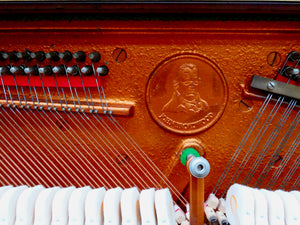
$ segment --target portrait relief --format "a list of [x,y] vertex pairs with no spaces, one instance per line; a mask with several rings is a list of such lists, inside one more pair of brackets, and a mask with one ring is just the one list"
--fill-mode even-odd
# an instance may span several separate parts
[[163,106],[162,111],[165,112],[174,112],[197,113],[203,113],[207,111],[209,107],[208,103],[203,99],[201,97],[199,87],[200,89],[200,85],[201,79],[199,76],[199,70],[195,64],[189,63],[184,63],[178,68],[177,73],[173,81],[173,93],[171,99]]
[[162,127],[173,132],[183,134],[192,134],[206,129],[214,124],[220,117],[226,104],[227,98],[226,83],[222,74],[218,67],[208,59],[199,55],[193,54],[181,54],[165,60],[155,68],[148,81],[146,97],[147,105],[149,111],[154,120]]

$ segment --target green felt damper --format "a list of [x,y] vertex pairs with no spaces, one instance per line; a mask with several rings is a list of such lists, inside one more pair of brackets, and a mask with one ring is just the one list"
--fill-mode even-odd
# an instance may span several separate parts
[[198,157],[201,155],[193,148],[188,148],[184,149],[184,150],[181,155],[180,160],[183,165],[186,166],[187,159],[188,155],[192,154],[193,155],[196,157]]

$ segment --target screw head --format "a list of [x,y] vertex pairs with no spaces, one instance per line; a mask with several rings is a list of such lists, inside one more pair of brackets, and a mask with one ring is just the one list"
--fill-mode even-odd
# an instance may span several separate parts
[[267,87],[268,89],[273,90],[275,88],[276,84],[272,81],[270,81],[269,83],[268,81]]

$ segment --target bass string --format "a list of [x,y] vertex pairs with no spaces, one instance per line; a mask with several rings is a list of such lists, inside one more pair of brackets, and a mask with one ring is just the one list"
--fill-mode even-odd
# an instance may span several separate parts
[[[135,150],[136,153],[146,162],[145,164],[151,165],[148,169],[148,167],[146,168],[144,164],[139,161],[141,160],[136,160],[139,162],[139,166],[144,170],[142,171],[148,171],[148,173],[151,179],[153,179],[157,184],[157,182],[150,172],[149,172],[149,168],[152,169],[153,172],[162,179],[162,180],[176,197],[184,204],[187,204],[188,202],[184,197],[177,189],[169,180],[166,176],[157,166],[149,157],[139,146],[128,133],[110,113],[109,115],[105,115],[110,119],[110,121],[113,125],[115,127],[120,131],[123,136],[130,144]],[[136,158],[137,157],[131,154],[133,156],[132,157]]]
[[[78,113],[78,115],[82,120],[90,129],[86,129],[86,126],[82,126],[85,131],[89,132],[89,136],[93,138],[94,142],[97,143],[96,136],[100,139],[105,141],[103,142],[106,147],[105,151],[104,149],[100,144],[99,147],[102,148],[103,152],[102,152],[97,148],[98,151],[102,156],[104,152],[111,162],[115,162],[114,168],[118,168],[117,171],[119,175],[123,176],[128,180],[132,180],[129,176],[124,169],[122,169],[120,165],[113,159],[110,153],[111,152],[113,153],[115,157],[119,157],[120,153],[114,145],[110,142],[99,128],[92,122],[88,123],[87,121],[90,121],[90,118],[81,110],[82,113]],[[147,184],[132,167],[129,163],[128,166],[131,170],[130,171],[127,167],[123,167],[127,169],[127,170],[143,188],[148,187]],[[75,91],[79,102],[79,98],[77,94],[76,89]],[[137,186],[136,183],[133,182],[133,186]],[[92,135],[91,131],[93,131],[94,129],[94,135]],[[141,185],[141,181],[143,181],[144,185]]]
[[[96,177],[100,177],[103,181],[105,180],[102,175],[101,173],[100,175],[99,169],[96,169],[90,161],[81,153],[81,151],[77,151],[80,152],[80,153],[81,156],[84,156],[83,158],[87,161],[89,165],[87,168],[92,168],[95,170],[91,173]],[[70,85],[70,81],[67,73],[68,85],[69,83],[70,93],[71,93],[74,106],[76,109],[76,105],[72,89]],[[61,99],[57,83],[56,79],[55,78],[56,89],[60,100],[60,104],[62,105]],[[90,156],[90,152],[89,154],[88,152],[86,148],[87,146],[87,145],[83,147],[84,146],[80,143],[78,144],[85,150],[84,152],[88,153],[89,156]],[[61,89],[64,97],[65,102],[67,109],[69,109],[67,103],[63,89],[63,88]],[[48,88],[49,97],[51,100],[52,103],[52,99],[51,94],[49,89]],[[78,139],[74,137],[75,136],[71,133],[70,133],[74,140],[78,141]],[[107,187],[111,187],[111,185],[107,184],[104,185]],[[97,157],[91,157],[95,163],[95,158]],[[53,113],[51,110],[52,115],[53,115],[57,118]],[[66,68],[65,64],[64,67],[65,68]],[[47,114],[44,112],[43,110],[44,114]],[[63,120],[63,118],[60,119]],[[86,143],[84,142],[83,142],[84,144]],[[97,175],[95,174],[96,172],[97,174]],[[86,166],[86,161],[85,164]],[[57,115],[59,115],[58,113]]]
[[[46,170],[45,166],[48,166],[50,171],[51,171],[50,176],[53,180],[57,179],[53,177],[52,173],[58,178],[60,178],[60,182],[65,185],[67,185],[66,181],[68,181],[70,185],[71,183],[67,178],[63,172],[57,168],[57,165],[53,163],[53,158],[51,161],[50,156],[49,156],[44,153],[42,150],[40,154],[38,154],[40,159],[44,164],[40,163],[41,167],[45,171],[49,171],[47,170]],[[14,114],[25,127],[28,131],[29,134],[30,132],[33,136],[36,135],[40,137],[36,139],[41,144],[44,149],[50,152],[51,151],[47,148],[53,148],[44,139],[39,133],[38,131],[34,135],[33,131],[35,131],[35,129],[27,119],[16,109],[16,110],[18,114],[17,115],[15,111],[11,110]],[[22,104],[20,96],[18,90],[16,79],[15,78],[15,83],[16,89],[20,104],[20,107],[22,107]],[[39,106],[40,106],[40,104],[37,95],[36,89],[34,87],[34,91],[36,95],[36,99]],[[27,140],[31,140],[27,133],[22,130],[24,134],[27,138]],[[45,95],[44,85],[42,85],[43,90]],[[36,146],[38,145],[33,141],[32,143]],[[28,122],[27,123],[26,125],[24,121]],[[24,93],[23,90],[22,88],[22,93]],[[48,105],[48,101],[47,103],[47,107]],[[39,151],[35,151],[36,153]],[[45,97],[47,100],[46,95]],[[55,160],[58,162],[60,161]],[[41,141],[44,140],[44,142]],[[24,97],[25,99],[25,94]]]
[[[94,170],[97,170],[91,163],[81,149],[85,149],[78,140],[73,135],[68,129],[67,125],[51,111],[53,118],[49,117],[49,116],[43,109],[41,116],[47,119],[43,120],[51,127],[52,127],[53,131],[49,131],[49,133],[53,133],[53,136],[61,137],[56,141],[61,144],[63,151],[66,155],[66,159],[73,165],[73,170],[76,169],[85,179],[89,179],[88,182],[94,188],[98,186],[94,179],[97,179],[99,183],[105,182],[103,184],[104,187],[111,187],[105,181],[102,177],[95,173]],[[72,140],[62,131],[66,131],[73,139]],[[83,181],[83,186],[85,183]]]
[[[17,138],[16,137],[15,132],[13,132],[9,129],[5,130],[6,124],[0,119],[2,126],[1,124],[2,133],[0,133],[1,137],[2,138],[1,143],[3,146],[7,146],[8,144],[8,148],[1,153],[7,157],[5,158],[10,160],[11,165],[15,165],[12,167],[15,172],[14,168],[18,168],[18,169],[27,180],[26,184],[28,184],[30,179],[24,171],[27,171],[29,175],[31,175],[36,183],[38,183],[38,181],[42,181],[45,185],[49,184],[49,178],[47,178],[47,183],[44,179],[32,166],[31,164],[36,163],[32,160],[35,159],[31,154],[32,157],[28,157],[27,154],[21,154],[22,151],[24,153],[25,149],[29,152],[30,152],[28,148]],[[11,157],[5,152],[7,152],[11,155],[15,156],[13,160]],[[10,123],[10,121],[6,117],[6,122]],[[5,145],[3,141],[2,140],[6,140],[6,144]],[[21,168],[20,165],[26,165]],[[0,112],[1,116],[2,115],[4,113]],[[26,156],[26,159],[23,157]],[[6,139],[4,135],[6,135]],[[38,178],[39,180],[35,179]],[[3,112],[3,107],[2,110]],[[22,146],[23,148],[20,147]]]
[[[67,169],[64,170],[68,171],[69,176],[71,171],[73,175],[71,175],[71,176],[75,182],[76,180],[75,178],[74,180],[74,175],[80,183],[79,186],[84,186],[84,183],[81,178],[79,178],[77,174],[74,170],[75,168],[84,178],[82,171],[79,170],[77,166],[81,169],[83,168],[82,166],[73,156],[66,148],[64,145],[62,145],[58,140],[57,143],[61,146],[59,147],[58,148],[56,143],[52,140],[57,140],[55,136],[52,132],[50,132],[46,126],[42,123],[40,124],[44,125],[44,129],[40,129],[42,130],[40,131],[44,133],[46,132],[43,130],[47,130],[48,132],[47,136],[51,135],[51,138],[49,138],[56,146],[57,148],[61,150],[60,152],[61,152],[72,166],[72,170],[69,165],[63,160],[61,160],[67,168]],[[53,107],[53,103],[50,91],[51,90],[47,87],[48,92],[49,96],[52,105]],[[58,92],[59,99],[61,100],[60,95],[57,84],[56,79],[55,80],[56,85],[56,89]],[[57,124],[52,125],[46,120],[45,121],[52,127],[54,126],[57,127]],[[85,172],[85,175],[90,178],[90,177],[89,173]],[[47,100],[47,96],[44,91],[45,97],[46,101]],[[71,146],[65,141],[64,141],[66,145]],[[46,114],[42,108],[42,112],[46,115]],[[43,83],[41,83],[43,88],[44,90],[44,86]],[[56,129],[52,129],[57,133],[58,134]],[[42,116],[40,112],[36,111],[38,112],[40,116]],[[66,151],[62,151],[61,147],[62,148]],[[91,183],[93,182],[90,182],[91,185],[96,185]],[[62,103],[60,100],[60,104],[62,105]],[[38,117],[36,121],[39,121]],[[75,161],[77,165],[76,167],[75,165]],[[78,156],[77,153],[74,155]],[[54,107],[53,110],[55,110]],[[60,135],[57,136],[60,137]],[[83,164],[86,165],[86,163]],[[38,65],[37,66],[39,69]],[[41,78],[41,73],[40,76]]]
[[[106,162],[110,165],[111,165],[114,170],[117,174],[120,174],[120,171],[115,168],[116,167],[112,165],[113,160],[107,160],[106,157],[103,157],[104,156],[103,152],[106,152],[103,147],[99,144],[95,138],[94,141],[91,141],[91,137],[92,139],[94,138],[91,134],[82,124],[77,118],[78,117],[74,116],[72,112],[69,113],[72,115],[72,118],[67,115],[71,120],[73,123],[89,141],[95,148],[97,150],[99,149],[94,145],[97,144],[98,144],[98,147],[104,151],[97,151],[101,154],[103,159],[106,159]],[[107,171],[106,173],[109,174],[108,178],[114,178],[114,180],[118,180],[115,175],[107,166],[107,164],[101,161],[99,161],[104,168],[105,168],[104,172]],[[76,108],[76,104],[75,102],[71,84],[69,78],[67,70],[66,73],[68,81],[68,84],[72,97],[74,105],[75,110]],[[77,96],[78,104],[80,111],[84,111],[81,108],[80,104],[80,100],[78,97],[77,92],[75,87],[74,89],[75,95]],[[85,95],[87,100],[86,92],[84,86],[83,82],[80,71],[79,73],[80,77],[82,82]],[[98,158],[93,151],[91,151],[92,155],[93,153],[96,159],[97,157],[99,160],[99,156]],[[125,181],[128,185],[130,179],[125,179]],[[124,176],[128,178],[129,178],[127,174],[124,173]],[[73,118],[78,122],[76,123],[75,124],[74,122]],[[110,155],[107,156],[111,159],[112,159]],[[84,133],[82,130],[82,129],[86,131]],[[79,126],[77,125],[77,123],[79,124],[81,125]],[[86,135],[86,133],[89,133],[89,135]],[[64,66],[66,68],[65,63]]]
[[[121,154],[117,149],[114,144],[113,144],[109,141],[104,133],[92,122],[88,123],[89,120],[90,122],[90,118],[83,112],[84,113],[79,113],[79,117],[81,117],[83,121],[90,129],[95,131],[95,137],[97,137],[104,141],[104,143],[109,150],[105,150],[106,154],[110,159],[111,160],[115,162],[115,166],[121,171],[123,176],[127,178],[125,179],[130,179],[129,175],[131,175],[135,180],[139,182],[139,184],[143,189],[145,188],[149,188],[148,184],[146,183],[144,179],[142,179],[139,173],[132,167],[130,163],[126,164],[123,168],[114,160],[110,154],[111,152],[117,159],[117,157],[121,155]],[[115,140],[117,144],[118,144],[121,148],[126,154],[126,151],[122,145]],[[83,114],[87,120],[85,120],[81,114]],[[110,132],[106,134],[110,135]],[[94,134],[90,136],[94,137]],[[135,182],[134,184],[136,186],[137,186]],[[126,173],[128,172],[129,174]]]
[[[49,146],[45,149],[52,155],[54,156],[52,161],[54,162],[54,161],[64,169],[64,170],[63,174],[67,174],[69,177],[74,178],[71,180],[80,182],[76,184],[80,186],[84,185],[84,183],[81,178],[76,174],[78,173],[74,173],[72,168],[73,168],[74,164],[72,162],[72,167],[66,163],[63,159],[62,157],[67,158],[65,153],[62,149],[68,150],[61,144],[61,143],[57,141],[57,139],[53,133],[49,131],[49,127],[43,126],[43,121],[35,115],[35,114],[31,109],[27,110],[31,113],[31,117],[29,114],[26,109],[23,110],[25,115],[26,114],[31,121],[31,122],[24,117],[21,112],[17,111],[23,119],[27,121],[28,124],[32,124],[34,126],[31,126],[34,132],[36,132],[39,138],[44,141],[45,145]],[[63,154],[62,155],[58,154],[58,152],[54,150],[59,149],[62,151],[58,151]],[[68,179],[69,183],[73,185],[73,182]],[[48,139],[44,138],[43,133],[47,138]],[[68,157],[71,157],[71,154],[68,154]],[[40,114],[41,115],[39,111],[36,112]],[[39,121],[40,123],[36,122]]]
[[[142,149],[138,146],[126,131],[114,118],[109,110],[107,104],[105,96],[104,98],[108,113],[105,113],[106,116],[111,122],[126,139],[135,150],[142,158],[143,159],[147,158],[146,162],[151,165],[150,169],[151,167],[161,178],[162,176],[163,180],[170,190],[177,196],[179,200],[183,199],[185,204],[187,203],[187,202],[181,194],[166,177],[157,167],[153,162],[153,161],[149,159]],[[150,177],[154,182],[155,183],[159,184],[153,177],[151,173],[149,172],[149,168],[146,169],[144,165],[140,161],[140,160],[135,157],[132,153],[132,151],[128,151],[127,153],[134,159],[134,162],[137,162],[142,169],[143,172],[148,171],[148,173],[147,177]],[[95,71],[93,68],[94,72],[95,78],[97,85],[98,92],[101,104],[102,108],[103,106],[101,94],[96,75]],[[101,121],[105,123],[105,121],[100,118],[98,114],[97,116]],[[104,94],[104,90],[102,86],[101,85],[102,90],[103,96]],[[110,126],[106,124],[106,127],[110,129]],[[114,134],[116,133],[114,132],[110,132]]]
[[[113,180],[118,181],[118,183],[121,183],[113,171],[114,171],[122,177],[122,176],[119,170],[114,166],[113,161],[110,156],[106,158],[106,155],[102,152],[106,152],[105,151],[104,147],[99,144],[95,138],[91,136],[91,134],[72,112],[68,112],[67,117],[71,120],[75,119],[73,120],[76,122],[72,122],[75,126],[81,133],[83,135],[79,135],[85,138],[85,141],[89,141],[90,144],[94,147],[95,151],[93,151],[91,149],[91,154],[92,152],[94,158],[98,160],[96,161],[101,164],[105,169],[104,171],[102,167],[102,171],[108,174],[109,174],[109,178]],[[128,183],[133,181],[127,176],[124,176],[129,179],[127,179],[123,180],[125,181],[127,185],[131,186],[135,183]],[[100,153],[101,157],[98,157],[95,152],[96,151]],[[112,169],[111,169],[107,166],[109,165]],[[100,148],[101,150],[97,149]]]
[[[11,181],[9,182],[7,181],[6,183],[7,185],[12,184],[16,186],[21,183],[29,185],[34,183],[32,181],[28,179],[27,180],[24,178],[28,178],[26,173],[24,173],[24,170],[20,169],[19,165],[13,160],[11,158],[7,153],[6,149],[4,150],[1,146],[3,146],[7,147],[7,146],[1,139],[0,141],[1,144],[0,148],[2,157],[1,158],[1,167],[0,167],[2,172],[1,173],[2,176],[7,175],[7,172],[4,171],[13,171],[12,175],[6,177]],[[3,171],[3,166],[6,169],[4,170]],[[2,138],[3,138],[3,135],[0,134]],[[8,141],[8,145],[10,144]],[[23,173],[23,175],[20,174]],[[11,178],[14,177],[14,179]]]
[[[51,166],[50,170],[52,168]],[[38,99],[36,100],[38,101]],[[36,91],[35,90],[35,92],[36,92]],[[40,102],[38,102],[38,103],[39,103]],[[37,133],[38,133],[38,132],[37,131]],[[53,183],[52,184],[53,186]]]
[[[22,123],[25,127],[26,131],[20,127],[19,123],[17,123],[3,107],[2,109],[6,114],[6,119],[10,118],[11,122],[9,120],[5,120],[11,125],[12,130],[13,128],[15,132],[11,132],[15,139],[19,141],[19,144],[28,151],[23,151],[31,163],[25,163],[27,164],[36,165],[36,167],[43,176],[48,179],[50,183],[46,183],[46,185],[54,185],[56,180],[54,176],[60,177],[57,172],[58,170],[55,164],[51,161],[49,157],[41,148],[35,141],[29,142],[32,138],[28,134],[37,135],[30,130],[22,119],[21,120],[17,113],[12,109],[10,109],[15,116],[18,120],[18,122]],[[67,185],[63,179],[60,179],[59,185],[63,184]],[[46,148],[41,141],[37,139],[39,143],[43,145],[44,149]],[[30,148],[30,149],[24,144],[25,142]],[[39,173],[35,172],[36,176]],[[18,138],[16,135],[14,134],[18,134]],[[59,173],[63,176],[61,172]]]
[[[15,186],[18,184],[12,180],[10,176],[8,179],[5,177],[4,176],[4,172],[1,167],[0,170],[1,168],[0,179],[1,184],[4,184],[4,186],[8,185],[12,185],[11,184]],[[9,182],[8,180],[9,178]]]

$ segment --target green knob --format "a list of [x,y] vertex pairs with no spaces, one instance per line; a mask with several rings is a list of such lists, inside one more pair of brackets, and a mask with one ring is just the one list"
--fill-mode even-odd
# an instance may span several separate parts
[[195,155],[193,156],[198,157],[201,155],[193,148],[188,148],[184,149],[184,150],[181,155],[180,160],[183,165],[186,166],[187,158],[190,155]]

